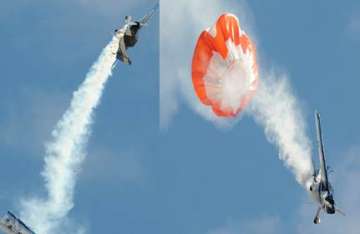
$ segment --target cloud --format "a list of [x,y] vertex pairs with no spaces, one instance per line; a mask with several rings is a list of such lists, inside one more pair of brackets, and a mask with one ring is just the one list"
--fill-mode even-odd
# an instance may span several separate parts
[[210,109],[200,104],[193,90],[191,80],[191,67],[192,53],[195,46],[198,35],[206,28],[212,25],[220,14],[224,12],[232,12],[238,15],[245,31],[251,34],[250,26],[252,21],[251,11],[249,10],[245,1],[227,2],[216,0],[210,2],[205,0],[196,0],[192,1],[184,0],[173,1],[167,0],[162,0],[160,6],[161,8],[160,13],[160,72],[160,125],[162,129],[166,128],[170,125],[172,118],[176,115],[181,100],[185,101],[194,111],[206,119],[221,125],[228,124],[213,116]]
[[257,218],[253,220],[245,220],[239,221],[237,222],[231,219],[228,220],[224,226],[223,224],[223,226],[210,231],[206,234],[278,234],[280,230],[280,220],[278,217],[264,216],[263,217]]

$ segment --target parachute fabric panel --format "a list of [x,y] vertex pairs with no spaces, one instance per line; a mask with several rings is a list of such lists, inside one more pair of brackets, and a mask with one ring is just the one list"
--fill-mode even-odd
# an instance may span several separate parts
[[254,45],[245,32],[241,30],[237,17],[233,14],[225,13],[219,17],[214,26],[202,32],[198,39],[197,44],[194,51],[192,63],[192,79],[195,92],[202,103],[211,107],[213,111],[217,116],[226,117],[235,117],[240,111],[244,109],[249,102],[256,91],[258,83],[258,74],[256,60],[256,50]]

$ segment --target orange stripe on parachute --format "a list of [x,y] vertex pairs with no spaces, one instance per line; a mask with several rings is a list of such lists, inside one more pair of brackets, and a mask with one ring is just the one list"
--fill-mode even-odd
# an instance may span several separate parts
[[[256,61],[256,51],[255,47],[248,36],[244,33],[241,33],[238,19],[234,15],[228,14],[223,14],[218,19],[215,26],[216,28],[216,35],[214,38],[209,31],[203,31],[199,37],[194,51],[192,63],[192,79],[194,88],[198,97],[203,104],[211,106],[214,112],[217,116],[228,117],[234,117],[242,110],[243,110],[250,101],[252,97],[255,93],[258,82],[258,75]],[[204,77],[206,74],[212,57],[215,52],[219,53],[224,60],[228,57],[229,52],[226,43],[230,39],[236,46],[240,45],[243,51],[247,53],[248,49],[253,54],[254,64],[252,68],[256,77],[256,78],[252,85],[252,89],[248,91],[247,95],[244,96],[241,101],[239,107],[236,111],[229,109],[228,110],[221,107],[217,100],[210,99],[207,94],[207,88],[205,84]]]

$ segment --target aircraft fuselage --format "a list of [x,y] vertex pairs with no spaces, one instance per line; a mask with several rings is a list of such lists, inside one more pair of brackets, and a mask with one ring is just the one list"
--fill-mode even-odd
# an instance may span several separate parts
[[[317,202],[324,211],[329,214],[334,214],[335,212],[335,204],[332,193],[330,190],[325,189],[325,185],[319,179],[314,177],[314,181],[310,187],[310,192],[311,196],[315,202]],[[320,175],[315,176],[320,178]],[[329,186],[331,188],[330,183]]]

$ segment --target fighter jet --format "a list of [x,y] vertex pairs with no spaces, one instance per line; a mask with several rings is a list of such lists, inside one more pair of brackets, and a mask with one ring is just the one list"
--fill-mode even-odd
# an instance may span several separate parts
[[125,16],[125,22],[124,26],[120,27],[121,28],[115,30],[115,35],[119,40],[119,45],[118,49],[115,54],[116,54],[116,58],[126,64],[131,65],[131,61],[127,53],[127,49],[130,47],[134,47],[136,44],[138,40],[138,32],[143,26],[147,25],[147,23],[151,18],[157,10],[160,4],[156,4],[149,13],[145,15],[142,19],[133,21],[131,16]]
[[319,205],[318,209],[317,209],[315,217],[313,221],[316,225],[320,223],[320,213],[323,209],[323,211],[329,214],[333,214],[337,212],[343,215],[345,214],[335,207],[335,202],[333,196],[333,190],[331,185],[328,179],[328,168],[326,165],[324,147],[323,143],[321,127],[320,118],[320,114],[315,110],[315,117],[317,136],[318,151],[320,164],[320,168],[314,171],[313,180],[311,184],[309,189],[312,197]]
[[35,234],[29,227],[13,214],[9,211],[4,215],[4,216],[0,218],[0,230],[6,234]]

